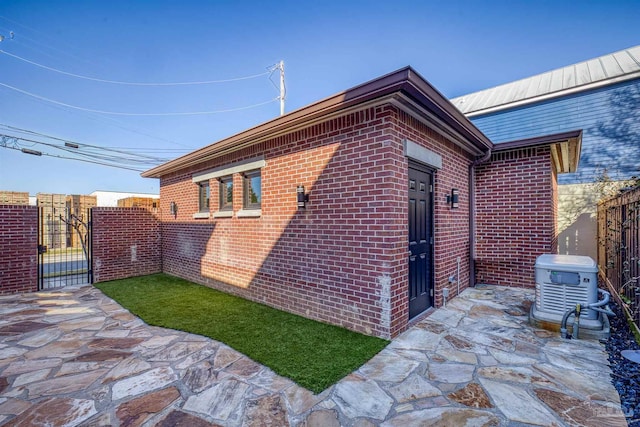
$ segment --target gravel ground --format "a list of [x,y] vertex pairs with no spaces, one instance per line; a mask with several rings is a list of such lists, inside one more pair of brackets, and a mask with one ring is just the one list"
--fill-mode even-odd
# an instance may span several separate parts
[[640,364],[629,361],[620,354],[622,350],[632,349],[633,350],[640,350],[640,345],[637,344],[629,328],[623,313],[619,306],[614,303],[610,303],[611,310],[616,313],[616,317],[610,317],[611,329],[611,336],[606,344],[612,371],[612,382],[619,394],[623,411],[627,417],[628,425],[632,427],[640,427]]

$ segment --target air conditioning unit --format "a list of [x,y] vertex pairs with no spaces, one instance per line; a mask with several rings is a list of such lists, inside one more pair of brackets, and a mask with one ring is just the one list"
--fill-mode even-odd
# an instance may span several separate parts
[[[535,302],[531,307],[529,321],[533,326],[554,331],[560,331],[563,315],[575,308],[578,303],[584,306],[598,302],[598,265],[589,257],[585,256],[545,254],[538,257],[535,264]],[[583,308],[580,317],[580,338],[606,340],[610,335],[610,326],[607,316],[590,309]],[[568,320],[567,327],[572,328],[575,317],[571,316]]]
[[[566,312],[575,308],[577,303],[583,305],[596,303],[598,299],[597,284],[598,267],[590,257],[585,256],[545,254],[538,257],[535,266],[536,292],[536,310],[561,316]],[[580,316],[584,319],[595,319],[599,316],[596,311],[589,309]]]

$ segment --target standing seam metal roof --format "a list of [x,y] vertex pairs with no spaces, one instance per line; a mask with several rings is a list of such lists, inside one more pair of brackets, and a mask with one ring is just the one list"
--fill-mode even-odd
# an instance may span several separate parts
[[452,99],[451,102],[465,115],[472,116],[499,110],[544,99],[562,96],[566,94],[640,77],[640,45],[541,74]]

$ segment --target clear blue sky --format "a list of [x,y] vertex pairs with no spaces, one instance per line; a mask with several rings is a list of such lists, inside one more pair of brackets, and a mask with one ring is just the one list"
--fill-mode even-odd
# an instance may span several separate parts
[[[640,1],[346,1],[138,1],[68,1],[0,0],[0,34],[6,37],[0,49],[0,95],[0,133],[59,145],[65,143],[12,130],[9,126],[80,143],[162,157],[177,157],[178,151],[196,149],[276,117],[280,110],[277,102],[246,110],[197,116],[139,116],[111,115],[80,110],[34,98],[2,84],[54,101],[86,109],[130,113],[161,113],[223,110],[249,106],[274,99],[278,94],[267,76],[227,83],[189,86],[135,86],[108,84],[57,73],[20,60],[16,56],[57,70],[98,79],[147,83],[217,80],[258,74],[282,59],[286,62],[287,112],[410,64],[447,97],[459,96],[640,44]],[[96,190],[158,192],[158,180],[141,178],[137,172],[48,157],[38,157],[0,147],[0,190],[85,194]],[[71,155],[55,148],[22,141],[19,146],[57,155]],[[79,152],[104,153],[84,147]]]

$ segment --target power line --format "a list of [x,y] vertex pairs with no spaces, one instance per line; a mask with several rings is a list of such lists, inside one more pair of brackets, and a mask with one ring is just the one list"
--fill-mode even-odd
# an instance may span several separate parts
[[111,126],[133,133],[147,137],[179,146],[184,147],[183,151],[189,151],[193,149],[193,146],[188,145],[142,131],[142,130],[130,127],[120,120],[116,119],[116,118],[89,112],[79,111],[69,108],[53,104],[50,104],[42,100],[34,99],[33,101],[41,104],[49,108],[57,109],[66,113],[81,114],[90,119],[101,123],[105,125]]
[[80,111],[62,106],[48,103],[38,99],[33,100],[49,108],[57,109],[68,113],[81,114],[90,119],[101,123],[110,126],[143,136],[172,144],[183,147],[188,150],[193,150],[192,146],[169,139],[165,138],[128,126],[122,121],[115,118],[95,113],[83,111]]
[[58,105],[78,110],[102,114],[125,116],[177,116],[200,115],[207,115],[238,111],[250,109],[265,105],[276,101],[280,99],[280,97],[273,98],[267,101],[247,106],[227,109],[207,111],[185,112],[155,113],[138,113],[120,112],[92,109],[73,105],[65,103],[41,96],[12,86],[1,82],[0,85],[7,88],[31,97]]
[[[72,140],[64,139],[42,133],[4,124],[0,124],[0,126],[8,130],[46,138],[62,142],[66,144],[70,143],[76,145],[76,148],[89,148],[129,155],[134,155],[152,160],[155,160],[163,162],[170,159],[161,158],[132,152],[131,149],[127,150],[121,149],[118,147],[107,147],[77,142]],[[174,151],[184,152],[187,150],[175,150]],[[42,143],[40,142],[28,140],[31,142]]]
[[0,15],[0,20],[4,20],[18,26],[42,36],[46,39],[51,40],[55,40],[55,44],[51,43],[45,44],[26,36],[21,31],[19,39],[13,39],[11,43],[16,43],[30,49],[34,50],[52,58],[56,58],[60,56],[55,56],[44,50],[21,43],[21,39],[25,39],[31,43],[38,45],[45,48],[49,51],[55,51],[70,58],[94,65],[98,65],[95,62],[79,56],[57,47],[55,46],[61,44],[73,49],[77,49],[77,47],[67,42],[62,38],[58,37],[54,39],[50,34],[36,29],[8,18],[8,17]]
[[[167,161],[170,159],[154,156],[150,156],[123,150],[119,150],[68,141],[46,135],[43,136],[64,142],[64,145],[59,145],[22,137],[18,137],[13,135],[6,135],[0,134],[3,144],[6,145],[7,141],[11,141],[18,147],[22,147],[19,141],[23,141],[31,143],[30,148],[37,144],[46,146],[70,153],[79,156],[108,161],[129,163],[149,166],[153,166]],[[29,133],[29,131],[16,128],[18,132]],[[36,132],[32,132],[32,134],[41,135]],[[84,149],[89,151],[81,151]]]
[[[37,155],[63,159],[73,160],[105,166],[122,169],[134,171],[143,173],[144,169],[139,169],[125,166],[117,165],[96,161],[89,160],[70,157],[45,153],[37,152],[36,156]],[[25,152],[21,149],[12,147],[4,146],[0,146],[0,147]],[[32,153],[26,152],[27,155]]]
[[[145,169],[140,169],[132,167],[120,165],[93,160],[64,156],[47,153],[40,152],[40,151],[22,148],[17,141],[17,140],[22,138],[13,137],[5,135],[0,135],[0,148],[4,148],[9,149],[20,151],[27,154],[57,158],[63,159],[80,161],[105,166],[129,170],[141,172]],[[11,146],[7,145],[7,139],[13,139],[16,146]]]
[[[279,98],[247,106],[242,107],[209,111],[157,113],[135,113],[97,110],[69,104],[42,96],[14,87],[0,83],[0,85],[32,97],[38,102],[47,103],[53,108],[58,108],[64,111],[71,112],[75,111],[84,113],[89,118],[133,133],[191,149],[193,145],[188,145],[155,135],[149,133],[140,129],[133,128],[118,120],[114,117],[108,117],[108,115],[117,116],[156,116],[160,117],[214,114],[246,110],[269,104],[282,98],[282,93]],[[280,68],[281,62],[268,67],[264,73],[241,77],[228,79],[189,82],[159,83],[129,82],[103,79],[71,73],[48,66],[6,51],[0,50],[1,53],[41,68],[80,78],[86,78],[90,80],[110,82],[115,84],[150,85],[166,86],[173,85],[190,85],[228,82],[259,77],[263,75],[269,75],[269,80],[273,83],[271,77],[275,71]],[[43,44],[22,34],[14,39],[13,32],[7,29],[7,33],[11,35],[10,42],[21,45],[20,40],[24,39],[41,46],[89,63],[94,63],[84,58],[69,54],[64,50],[57,48],[52,44]],[[4,20],[49,39],[49,34],[30,27],[0,15],[0,21]],[[54,57],[46,52],[36,49],[47,56]],[[57,43],[61,41],[56,39]],[[29,46],[25,48],[34,48]]]
[[169,86],[192,85],[199,85],[225,83],[252,79],[270,74],[272,72],[270,67],[264,72],[257,74],[234,78],[214,80],[183,82],[168,82],[164,83],[158,82],[151,82],[147,83],[143,82],[132,82],[103,79],[72,73],[61,70],[38,63],[8,52],[0,50],[1,53],[30,64],[50,71],[69,76],[82,79],[99,82],[113,84],[137,86]]

